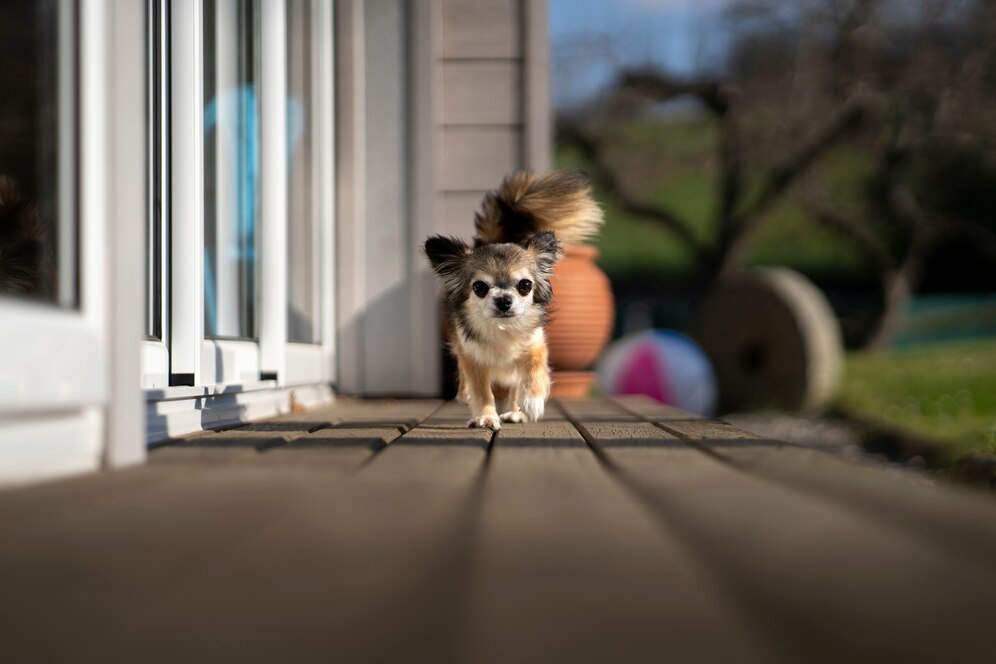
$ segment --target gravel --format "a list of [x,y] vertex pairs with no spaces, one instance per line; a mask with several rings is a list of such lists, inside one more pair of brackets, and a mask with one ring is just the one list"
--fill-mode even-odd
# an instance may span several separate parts
[[723,417],[727,422],[743,430],[763,437],[792,443],[800,446],[819,450],[849,461],[876,467],[918,484],[935,485],[935,478],[924,469],[924,460],[920,457],[914,457],[905,463],[894,461],[883,455],[868,452],[861,446],[859,436],[855,428],[846,421],[779,414],[733,414]]

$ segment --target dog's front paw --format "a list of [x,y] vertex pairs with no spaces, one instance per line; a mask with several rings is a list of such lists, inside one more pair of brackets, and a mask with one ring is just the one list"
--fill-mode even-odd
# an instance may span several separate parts
[[527,396],[522,398],[520,404],[522,411],[525,415],[527,421],[538,421],[543,417],[545,406],[545,398],[538,396]]
[[497,415],[482,415],[482,416],[471,418],[466,425],[470,428],[488,428],[494,430],[500,429],[501,425],[501,421]]
[[520,411],[507,411],[509,412],[503,413],[499,416],[501,421],[505,422],[514,423],[522,423],[526,421],[526,416]]

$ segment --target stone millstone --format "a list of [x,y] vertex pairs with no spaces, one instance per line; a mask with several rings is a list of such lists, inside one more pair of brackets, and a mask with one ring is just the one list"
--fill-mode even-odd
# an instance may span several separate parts
[[758,268],[741,272],[722,279],[701,305],[694,324],[694,336],[712,361],[719,385],[720,407],[723,412],[768,408],[792,410],[813,410],[824,406],[834,394],[842,367],[842,346],[839,324],[825,297],[810,281],[797,272],[784,268]]

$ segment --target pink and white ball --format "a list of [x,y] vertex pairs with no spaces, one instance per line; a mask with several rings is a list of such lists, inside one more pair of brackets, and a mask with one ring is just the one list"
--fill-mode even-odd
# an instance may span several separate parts
[[627,395],[642,394],[690,412],[707,417],[714,414],[717,402],[717,383],[711,363],[701,348],[685,335],[667,330],[646,330],[622,338],[611,344],[601,358],[597,367],[600,392],[605,395]]

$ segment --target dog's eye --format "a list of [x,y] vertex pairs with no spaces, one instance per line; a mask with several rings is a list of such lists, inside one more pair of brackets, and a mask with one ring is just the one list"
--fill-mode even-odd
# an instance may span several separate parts
[[472,285],[472,289],[475,294],[476,295],[481,298],[485,297],[489,290],[489,286],[485,282],[481,281],[475,281]]
[[517,287],[518,292],[521,296],[525,296],[531,291],[533,284],[529,279],[523,279],[518,282]]

